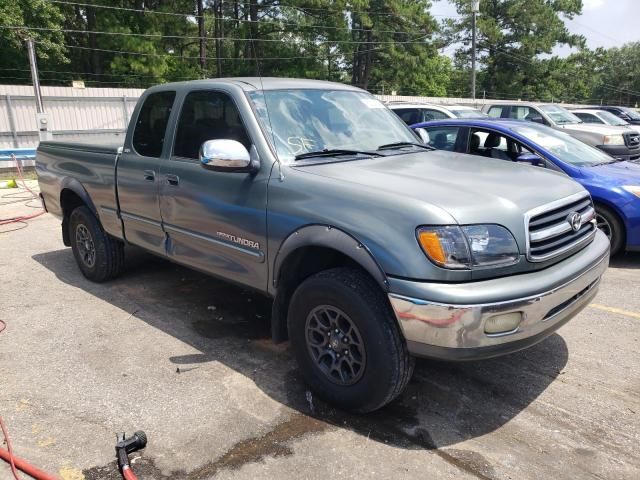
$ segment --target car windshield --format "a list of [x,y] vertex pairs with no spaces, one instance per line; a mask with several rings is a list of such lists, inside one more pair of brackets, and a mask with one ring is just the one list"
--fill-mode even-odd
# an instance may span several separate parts
[[[249,96],[254,105],[265,132],[274,142],[280,161],[290,162],[303,155],[313,152],[338,151],[368,152],[375,152],[380,146],[392,144],[421,144],[419,140],[400,118],[374,97],[366,92],[346,90],[292,89],[250,92]],[[325,161],[334,157],[328,154],[323,157]],[[385,149],[385,154],[389,153],[392,149]]]
[[552,153],[562,161],[577,167],[587,167],[614,161],[612,157],[598,149],[590,146],[564,133],[542,125],[530,124],[525,124],[512,127],[514,131],[536,144]]
[[627,122],[613,114],[607,111],[597,111],[597,116],[601,118],[606,124],[610,125],[619,126],[628,125],[628,122]]
[[553,122],[560,125],[567,124],[573,124],[582,122],[578,117],[567,110],[563,108],[556,105],[541,105],[539,108],[549,116]]
[[621,109],[632,119],[635,120],[640,120],[640,114],[636,111],[632,109],[626,108]]
[[475,108],[468,108],[462,109],[450,108],[451,113],[458,118],[472,118],[470,119],[484,118],[488,117],[488,115]]

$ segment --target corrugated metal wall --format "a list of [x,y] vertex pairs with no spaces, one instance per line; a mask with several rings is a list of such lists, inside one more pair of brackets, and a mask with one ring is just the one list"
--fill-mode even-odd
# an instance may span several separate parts
[[[140,89],[106,88],[94,88],[78,89],[70,87],[42,87],[42,93],[45,110],[49,115],[50,126],[55,140],[73,140],[86,139],[92,141],[108,141],[121,137],[125,130],[137,99],[144,90]],[[18,86],[0,85],[0,148],[25,147],[36,147],[39,140],[35,116],[36,112],[33,88],[29,86]]]
[[[122,138],[138,97],[145,90],[139,89],[109,88],[92,88],[78,89],[70,87],[42,87],[44,105],[50,119],[50,129],[55,140],[74,140],[100,142],[117,141]],[[37,146],[39,140],[35,116],[35,101],[32,86],[0,85],[0,148],[28,147],[32,148]],[[425,97],[377,95],[380,100],[387,101],[425,102],[440,104],[474,105],[473,99],[468,98]],[[487,99],[486,102],[505,103],[505,101]],[[481,105],[485,102],[479,98],[474,104]]]

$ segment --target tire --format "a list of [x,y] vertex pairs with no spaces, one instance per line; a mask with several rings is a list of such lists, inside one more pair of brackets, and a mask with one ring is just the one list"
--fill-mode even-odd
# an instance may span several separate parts
[[608,207],[601,205],[596,205],[596,216],[598,227],[606,234],[610,241],[610,255],[613,256],[619,253],[623,249],[626,238],[624,224],[616,213]]
[[73,209],[69,219],[69,236],[75,259],[81,271],[86,278],[95,282],[102,282],[114,278],[122,271],[124,263],[124,246],[122,242],[112,237],[106,233],[93,213],[85,205]]
[[389,403],[401,393],[411,378],[415,361],[409,354],[393,313],[387,299],[377,283],[361,271],[350,268],[335,268],[318,273],[305,280],[294,292],[288,310],[289,338],[302,374],[311,389],[324,399],[346,410],[362,413],[374,411]]

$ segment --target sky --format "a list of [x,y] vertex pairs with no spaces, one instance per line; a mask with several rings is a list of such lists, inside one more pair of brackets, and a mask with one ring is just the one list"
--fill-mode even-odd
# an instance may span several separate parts
[[[630,41],[640,41],[640,0],[583,0],[583,13],[572,20],[567,20],[566,23],[570,32],[585,35],[587,42],[587,46],[592,49],[599,47],[609,48],[619,46]],[[456,15],[455,8],[446,0],[433,0],[432,14],[436,15],[438,19]],[[571,53],[571,49],[565,46],[556,48],[553,53],[561,56],[565,56]],[[450,50],[444,53],[451,54]]]

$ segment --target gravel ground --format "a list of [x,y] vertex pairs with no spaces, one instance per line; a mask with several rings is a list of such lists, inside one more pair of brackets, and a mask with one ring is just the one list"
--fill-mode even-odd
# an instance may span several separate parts
[[[16,454],[65,480],[119,478],[114,461],[115,432],[145,430],[149,438],[148,448],[133,457],[140,479],[275,478],[340,478],[621,479],[640,479],[640,294],[640,254],[628,255],[614,260],[593,303],[549,339],[523,352],[482,362],[455,364],[419,360],[413,380],[401,398],[379,412],[364,416],[347,415],[307,395],[287,345],[273,345],[269,339],[269,303],[259,296],[129,248],[126,271],[119,279],[98,286],[82,278],[69,249],[62,245],[58,219],[44,214],[17,231],[0,234],[0,317],[8,326],[0,335],[0,412],[8,427]],[[0,207],[0,218],[36,211],[17,203]],[[0,461],[0,479],[11,478],[10,469]]]

